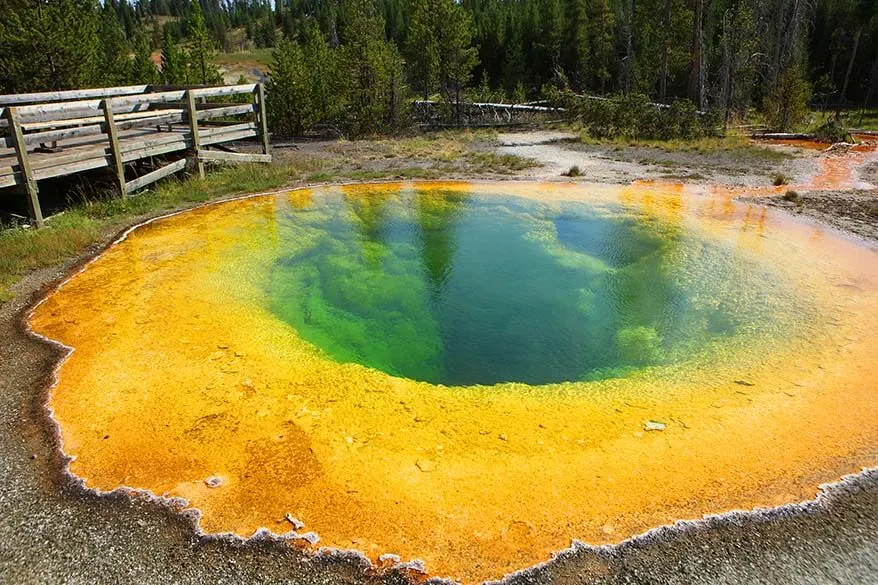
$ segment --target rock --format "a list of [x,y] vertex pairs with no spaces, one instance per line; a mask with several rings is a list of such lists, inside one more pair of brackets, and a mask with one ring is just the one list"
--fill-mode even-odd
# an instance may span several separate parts
[[428,460],[418,460],[415,464],[418,469],[422,472],[426,473],[431,472],[435,469],[435,462]]
[[666,429],[666,424],[658,421],[648,420],[643,427],[645,431],[662,431]]
[[610,525],[606,524],[608,525],[603,525],[601,528],[601,532],[605,535],[612,535],[615,531],[614,527]]
[[289,513],[287,513],[284,518],[288,522],[292,525],[295,530],[301,530],[306,525],[294,517]]
[[746,386],[753,386],[756,384],[745,380],[738,379],[740,380],[735,380],[734,383],[739,385]]
[[210,488],[216,488],[221,486],[223,482],[221,478],[217,476],[212,476],[204,480],[204,483]]
[[502,433],[498,435],[498,438],[502,441],[507,441],[508,439],[507,435]]

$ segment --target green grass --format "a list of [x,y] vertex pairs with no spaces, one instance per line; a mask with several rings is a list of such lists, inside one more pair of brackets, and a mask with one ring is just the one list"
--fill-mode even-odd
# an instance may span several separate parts
[[9,288],[24,275],[33,270],[54,265],[78,253],[97,240],[101,233],[101,222],[87,216],[79,211],[73,211],[52,219],[47,228],[38,230],[16,228],[0,231],[0,303],[13,298]]
[[272,61],[272,48],[255,48],[245,51],[230,53],[221,53],[215,56],[216,63],[220,65],[226,65],[255,64],[267,67]]
[[45,228],[38,230],[13,226],[0,232],[0,303],[13,297],[10,288],[26,274],[34,270],[55,265],[79,253],[131,218],[238,193],[249,193],[277,188],[289,181],[290,168],[267,165],[239,165],[212,172],[204,180],[194,179],[164,182],[155,189],[126,199],[108,198],[86,203],[49,219]]
[[[874,108],[863,110],[859,108],[844,110],[841,113],[841,122],[845,127],[866,130],[874,130],[878,131],[878,108]],[[814,130],[828,121],[834,118],[836,114],[834,110],[830,110],[826,112],[818,111],[813,112],[813,122],[809,125],[809,130]]]

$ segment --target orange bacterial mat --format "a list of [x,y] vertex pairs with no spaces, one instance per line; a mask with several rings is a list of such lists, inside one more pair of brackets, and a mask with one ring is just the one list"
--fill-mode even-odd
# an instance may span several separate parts
[[[68,469],[94,490],[109,491],[125,486],[185,500],[200,511],[203,531],[248,536],[263,527],[275,533],[316,533],[320,546],[360,551],[375,561],[384,553],[422,562],[428,574],[472,583],[496,578],[547,560],[576,540],[593,544],[614,543],[676,520],[813,499],[820,484],[876,464],[878,437],[878,253],[874,247],[766,209],[704,194],[701,189],[645,184],[623,187],[505,182],[395,184],[293,191],[208,205],[139,226],[47,296],[28,319],[33,332],[73,349],[59,367],[48,405],[59,426],[63,451],[72,458]],[[290,227],[281,220],[312,212],[325,197],[363,198],[449,190],[474,198],[516,198],[555,210],[569,204],[602,205],[673,231],[685,246],[667,259],[679,268],[699,261],[708,245],[727,251],[735,271],[762,271],[790,291],[790,303],[778,302],[770,319],[666,362],[660,360],[606,377],[541,385],[445,386],[398,377],[355,363],[338,363],[274,313],[264,293]],[[533,240],[547,247],[558,261],[571,262],[549,232],[534,232]],[[799,300],[812,308],[807,321],[792,313]],[[772,329],[772,323],[785,319],[796,327]],[[758,306],[743,288],[737,300]],[[705,269],[700,278],[730,279]],[[314,234],[302,228],[295,237],[304,242]]]

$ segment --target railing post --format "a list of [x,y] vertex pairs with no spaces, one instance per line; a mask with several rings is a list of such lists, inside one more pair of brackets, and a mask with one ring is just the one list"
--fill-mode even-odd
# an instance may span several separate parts
[[119,144],[118,130],[115,123],[111,100],[105,99],[101,101],[101,108],[104,113],[106,128],[110,146],[111,155],[113,159],[115,173],[117,178],[120,196],[124,198],[128,196],[122,155]]
[[11,106],[6,108],[11,138],[27,193],[30,216],[38,229],[44,226],[44,221],[38,197],[38,187],[30,166],[26,143],[24,139],[18,114],[17,108]]
[[186,95],[190,132],[192,136],[192,144],[194,159],[198,172],[199,178],[204,179],[205,175],[204,168],[204,164],[200,156],[200,138],[198,128],[197,113],[197,109],[194,96],[190,90],[186,90]]
[[270,154],[270,136],[268,132],[267,122],[266,103],[264,87],[263,82],[258,82],[256,90],[256,98],[258,106],[258,123],[262,144],[263,154]]

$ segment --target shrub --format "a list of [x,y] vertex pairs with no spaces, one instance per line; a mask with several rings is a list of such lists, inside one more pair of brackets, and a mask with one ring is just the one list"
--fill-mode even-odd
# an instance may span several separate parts
[[822,142],[832,143],[845,142],[850,137],[850,133],[841,123],[838,119],[834,118],[826,122],[815,130],[814,135],[815,140]]
[[565,176],[572,177],[577,177],[582,175],[581,169],[576,165],[574,165],[569,168],[570,169],[561,175]]
[[582,97],[567,93],[559,96],[555,103],[565,108],[570,119],[581,123],[588,135],[594,138],[624,138],[636,140],[653,140],[692,139],[715,135],[718,124],[717,115],[699,112],[691,102],[683,100],[678,101],[669,106],[654,103],[644,94],[617,95],[610,98]]
[[810,86],[801,68],[797,67],[789,67],[781,76],[776,87],[772,91],[766,99],[764,106],[766,123],[771,131],[788,131],[805,122],[809,114],[809,102],[811,91]]
[[785,185],[789,183],[789,177],[783,174],[776,174],[773,180],[773,186],[780,186]]

